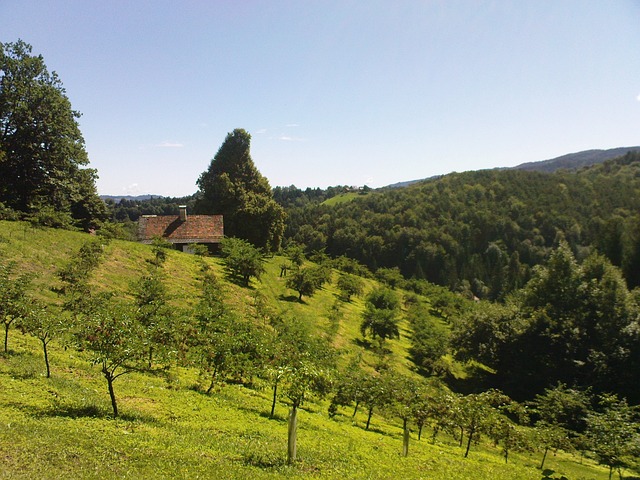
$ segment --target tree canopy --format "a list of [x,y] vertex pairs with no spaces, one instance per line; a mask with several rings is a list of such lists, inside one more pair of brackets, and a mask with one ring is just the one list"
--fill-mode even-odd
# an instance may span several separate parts
[[89,163],[82,135],[77,122],[81,114],[73,109],[57,74],[48,70],[41,55],[31,55],[32,47],[20,40],[14,43],[0,44],[0,179],[0,203],[15,210],[29,214],[37,212],[46,206],[56,212],[61,225],[75,223],[87,230],[106,217],[106,208],[96,193],[95,182],[97,175],[94,169],[82,168]]
[[238,237],[268,251],[276,251],[280,248],[284,227],[285,214],[283,208],[275,202],[268,180],[258,171],[250,155],[250,134],[243,129],[236,129],[228,134],[206,171],[201,174],[197,182],[200,192],[196,205],[196,211],[208,214],[224,214],[225,233],[227,236]]

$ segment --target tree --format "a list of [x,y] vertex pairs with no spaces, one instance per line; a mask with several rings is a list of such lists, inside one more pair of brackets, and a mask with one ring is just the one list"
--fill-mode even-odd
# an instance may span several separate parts
[[393,373],[387,367],[377,374],[368,374],[362,379],[361,394],[361,404],[367,408],[367,418],[365,430],[369,429],[373,413],[375,409],[380,409],[384,408],[392,402],[393,396]]
[[414,362],[423,373],[432,374],[436,372],[442,356],[447,353],[447,336],[445,332],[442,328],[438,328],[434,318],[430,316],[427,308],[423,305],[420,303],[410,306],[407,317],[412,328],[411,344],[410,353]]
[[142,336],[139,323],[134,320],[130,307],[114,300],[111,295],[103,295],[93,301],[91,307],[83,312],[83,317],[75,334],[81,347],[91,352],[90,362],[94,365],[99,365],[107,384],[112,406],[114,418],[118,416],[118,408],[113,384],[116,379],[139,368],[144,355],[140,340]]
[[0,318],[4,326],[5,331],[4,342],[4,352],[8,354],[8,338],[10,326],[17,320],[24,316],[27,310],[28,301],[27,290],[31,284],[32,276],[26,273],[22,274],[15,274],[16,264],[12,262],[7,264],[0,264]]
[[400,305],[399,299],[396,293],[390,289],[385,287],[380,287],[369,293],[366,298],[366,306],[362,316],[363,318],[360,329],[363,337],[369,332],[374,340],[378,337],[381,347],[387,338],[399,338],[399,333],[398,320],[397,316]]
[[[470,394],[459,398],[459,400],[456,405],[455,416],[455,420],[462,432],[466,432],[467,436],[467,442],[464,457],[468,457],[471,445],[473,441],[479,438],[480,434],[489,432],[491,427],[495,424],[497,412],[496,408],[504,404],[509,399],[500,392],[496,390],[490,390],[476,394]],[[461,443],[463,438],[461,434]]]
[[591,447],[601,463],[609,466],[609,479],[611,479],[614,468],[620,470],[625,464],[625,457],[630,456],[634,450],[634,443],[640,440],[638,420],[638,408],[629,406],[625,399],[619,399],[615,394],[602,394],[599,398],[599,411],[589,414],[587,418],[588,427],[587,436],[591,442]]
[[59,213],[70,215],[84,230],[94,226],[107,217],[106,207],[97,194],[95,186],[96,171],[82,167],[89,163],[84,143],[77,121],[80,114],[73,110],[60,80],[55,72],[49,73],[42,56],[33,56],[31,46],[20,40],[14,43],[0,44],[0,152],[0,176],[3,180],[0,186],[0,202],[16,210],[26,213],[38,212],[42,207],[49,206]]
[[337,286],[341,293],[341,298],[350,303],[352,296],[358,296],[362,294],[364,287],[364,283],[362,279],[354,275],[348,274],[341,274],[337,282]]
[[225,238],[221,243],[222,254],[224,263],[227,270],[231,276],[239,278],[247,288],[250,282],[251,277],[259,278],[264,271],[263,260],[262,255],[259,250],[247,241],[237,238]]
[[250,151],[250,134],[241,128],[229,133],[206,171],[201,174],[197,182],[201,194],[196,205],[196,211],[209,214],[224,214],[225,232],[226,236],[242,238],[269,252],[277,251],[280,247],[284,230],[285,213],[281,206],[275,202],[268,180],[260,174],[251,158]]
[[289,347],[288,353],[281,348],[277,357],[271,359],[271,365],[277,369],[278,376],[272,376],[274,397],[275,402],[277,385],[281,388],[284,394],[291,401],[288,423],[288,451],[287,460],[289,464],[295,462],[297,454],[297,421],[298,409],[310,395],[316,395],[322,397],[328,393],[331,386],[335,360],[333,351],[329,345],[320,339],[313,339],[304,328],[285,322],[280,328],[284,328],[279,337],[288,343]]
[[426,392],[424,386],[411,378],[397,373],[390,373],[391,385],[392,396],[388,408],[392,413],[403,421],[403,442],[402,455],[406,457],[409,451],[410,431],[409,422],[415,418],[418,410],[422,411],[425,406],[423,402],[426,396]]
[[540,469],[543,469],[549,449],[562,449],[567,450],[571,448],[571,437],[585,431],[586,425],[586,418],[589,411],[591,399],[588,393],[570,388],[563,384],[558,384],[552,388],[545,389],[543,393],[537,395],[532,403],[537,419],[535,426],[539,444],[544,448]]
[[130,292],[133,296],[135,309],[134,314],[135,318],[139,323],[144,333],[144,342],[147,346],[148,360],[148,369],[152,368],[154,355],[158,350],[162,354],[171,348],[173,341],[172,328],[169,324],[171,317],[171,308],[168,303],[169,295],[163,280],[162,271],[156,268],[143,275],[130,285]]
[[286,283],[287,287],[297,291],[299,295],[298,299],[302,302],[302,296],[312,296],[322,285],[324,281],[323,276],[323,270],[321,266],[316,267],[303,267],[295,269],[292,274],[288,276]]
[[61,312],[54,312],[45,305],[35,301],[32,301],[20,323],[20,328],[25,332],[30,334],[40,340],[43,348],[43,353],[46,370],[46,378],[50,378],[50,366],[48,352],[48,346],[51,341],[56,338],[69,329],[69,324],[65,320]]
[[102,258],[103,248],[102,240],[88,240],[81,247],[77,253],[73,255],[69,262],[56,272],[58,277],[62,283],[60,286],[52,287],[55,292],[64,297],[63,308],[76,314],[80,313],[88,308],[91,302],[91,293],[88,281],[91,274],[99,264]]

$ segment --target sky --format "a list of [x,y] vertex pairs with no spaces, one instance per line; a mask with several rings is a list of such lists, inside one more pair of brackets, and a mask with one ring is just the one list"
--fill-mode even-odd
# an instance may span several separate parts
[[99,194],[184,196],[197,192],[196,179],[207,168],[229,131],[242,127],[251,134],[251,158],[272,186],[325,187],[333,185],[380,186],[452,172],[511,166],[585,150],[640,145],[640,0],[519,0],[509,1],[403,0],[193,0],[171,1],[159,0],[0,0],[0,43],[24,40],[43,56],[49,70],[58,72],[73,108],[83,114],[79,121],[92,167],[97,169]]

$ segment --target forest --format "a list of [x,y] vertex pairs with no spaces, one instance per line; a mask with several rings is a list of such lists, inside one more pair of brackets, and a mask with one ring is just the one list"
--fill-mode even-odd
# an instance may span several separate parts
[[[166,389],[218,403],[233,386],[239,400],[271,406],[268,414],[255,406],[243,413],[227,404],[237,424],[248,416],[264,427],[253,436],[263,439],[271,429],[283,432],[275,412],[282,404],[288,409],[286,462],[258,459],[260,447],[251,442],[240,460],[233,444],[223,456],[236,468],[279,474],[297,464],[305,476],[316,461],[307,453],[302,465],[297,454],[298,418],[314,411],[325,415],[313,425],[316,433],[350,425],[348,443],[378,422],[400,439],[402,458],[408,458],[410,438],[421,439],[424,426],[430,430],[431,442],[457,446],[465,459],[478,447],[507,463],[517,454],[523,455],[521,479],[530,475],[532,452],[544,453],[537,467],[544,478],[558,478],[544,468],[549,450],[582,455],[607,467],[609,477],[639,470],[640,338],[640,153],[633,153],[574,171],[486,170],[451,174],[398,188],[373,189],[342,186],[324,188],[271,187],[250,156],[251,135],[240,127],[230,132],[196,183],[198,191],[191,197],[101,202],[74,112],[60,82],[24,42],[2,45],[0,175],[0,319],[5,330],[0,375],[13,388],[0,391],[0,406],[15,425],[49,429],[49,418],[125,419],[127,429],[150,430],[162,413],[150,406],[144,415],[135,402],[147,403],[154,378],[166,382]],[[224,216],[225,236],[215,257],[203,245],[193,245],[192,254],[177,252],[165,238],[156,238],[151,246],[135,243],[135,221],[142,214],[175,214],[180,203],[199,214]],[[20,437],[22,452],[11,445],[12,432],[0,431],[0,450],[18,471],[29,454],[41,459],[47,450],[32,449],[33,431],[24,427]],[[97,368],[108,394],[109,408],[87,392],[92,372],[77,366],[80,361]],[[21,370],[22,358],[38,359],[40,351],[47,375]],[[165,414],[192,434],[192,413]],[[334,458],[317,462],[325,469],[351,467]],[[173,396],[155,408],[185,409]],[[127,385],[128,396],[118,397],[118,385]],[[17,331],[32,339],[15,341]],[[313,451],[328,459],[324,446]],[[123,409],[141,414],[132,420]],[[367,419],[357,425],[358,411]]]

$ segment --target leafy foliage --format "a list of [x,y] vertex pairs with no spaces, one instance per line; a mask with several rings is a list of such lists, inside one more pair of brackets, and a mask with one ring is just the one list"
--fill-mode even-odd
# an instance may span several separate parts
[[275,202],[268,181],[256,168],[250,155],[250,144],[251,136],[244,129],[236,129],[228,134],[207,170],[201,174],[197,182],[201,194],[197,199],[196,210],[203,213],[224,215],[225,231],[226,236],[241,238],[267,251],[276,251],[280,248],[284,226],[285,213],[282,207]]
[[511,170],[494,170],[459,173],[421,182],[405,188],[376,191],[345,204],[328,205],[321,202],[330,192],[301,191],[291,187],[279,190],[276,197],[286,206],[288,217],[286,237],[315,250],[324,249],[333,259],[345,255],[362,263],[373,271],[398,268],[403,277],[421,279],[462,291],[479,298],[502,299],[510,292],[523,286],[529,278],[532,267],[543,262],[560,237],[564,238],[575,253],[594,248],[607,255],[614,265],[621,266],[630,288],[640,285],[639,224],[640,201],[635,193],[639,187],[640,153],[633,153],[577,172],[560,171],[552,174]]
[[241,280],[244,285],[248,287],[252,277],[259,278],[264,271],[262,255],[259,250],[247,241],[237,238],[225,238],[221,243],[221,250],[226,268],[230,275]]
[[32,280],[32,275],[26,273],[16,274],[16,263],[11,262],[6,264],[0,264],[0,316],[5,330],[4,343],[4,352],[8,353],[8,340],[9,330],[12,324],[24,316],[27,311],[29,300],[27,291]]
[[33,220],[43,225],[67,227],[69,218],[87,230],[106,218],[106,208],[97,195],[95,188],[96,170],[83,168],[88,162],[83,139],[77,123],[80,114],[73,110],[60,80],[55,72],[49,73],[42,56],[32,56],[31,46],[20,40],[14,43],[0,44],[0,177],[4,179],[0,187],[0,201],[13,209],[33,215]]
[[392,290],[385,287],[380,287],[369,293],[366,298],[366,304],[360,329],[363,337],[369,332],[374,340],[379,339],[381,346],[386,339],[399,338],[398,316],[400,304],[397,294]]
[[638,331],[638,306],[632,298],[618,269],[601,256],[593,254],[579,264],[566,243],[562,243],[550,256],[547,262],[534,270],[532,278],[507,306],[481,305],[460,320],[454,329],[452,342],[460,358],[477,358],[496,370],[496,383],[506,391],[517,397],[531,396],[559,382],[593,387],[597,391],[616,391],[631,399],[640,399],[640,392],[629,375],[637,365],[636,353],[640,347]]
[[114,418],[118,416],[118,408],[113,383],[120,376],[130,373],[140,367],[144,351],[140,344],[143,335],[140,326],[131,313],[130,307],[115,301],[108,295],[102,295],[95,298],[91,309],[83,313],[82,321],[75,333],[77,340],[81,347],[91,352],[91,364],[99,366],[107,384],[112,406]]

